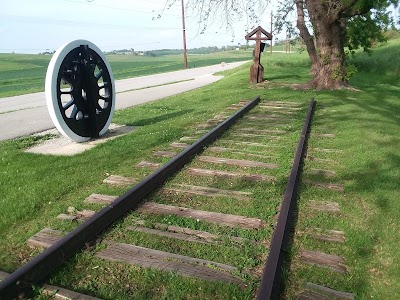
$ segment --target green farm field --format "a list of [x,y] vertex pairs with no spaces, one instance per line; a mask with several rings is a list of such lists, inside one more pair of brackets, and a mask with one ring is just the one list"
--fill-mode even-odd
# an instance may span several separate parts
[[[315,149],[334,149],[338,151],[318,153],[320,161],[305,159],[298,199],[298,216],[294,238],[290,248],[286,249],[291,262],[290,267],[285,269],[285,299],[295,299],[307,281],[334,289],[353,293],[356,299],[398,299],[400,288],[400,234],[400,208],[399,193],[400,171],[400,97],[400,38],[374,48],[372,54],[358,53],[349,61],[359,69],[350,82],[352,88],[335,91],[298,90],[298,85],[310,80],[308,56],[304,53],[263,55],[262,60],[265,70],[265,83],[250,85],[248,81],[250,63],[236,69],[225,72],[225,78],[213,84],[193,91],[116,112],[112,122],[140,127],[136,131],[77,155],[69,157],[49,156],[26,153],[25,149],[50,137],[35,138],[30,137],[0,142],[0,270],[12,272],[39,252],[26,246],[27,239],[45,227],[69,232],[78,224],[57,220],[57,215],[66,211],[70,206],[80,210],[94,208],[82,201],[91,193],[99,193],[120,195],[128,189],[124,187],[107,187],[101,182],[111,173],[143,179],[150,171],[134,168],[138,162],[145,160],[165,164],[169,158],[156,158],[151,154],[157,150],[165,150],[181,137],[196,134],[195,127],[222,112],[231,104],[260,95],[262,101],[296,102],[304,108],[292,118],[294,126],[287,141],[293,145],[293,150],[269,149],[262,153],[276,158],[268,162],[286,164],[276,172],[277,184],[268,189],[258,188],[254,201],[236,203],[231,198],[224,201],[196,201],[200,198],[172,198],[167,195],[159,196],[154,200],[160,203],[183,203],[192,209],[198,207],[218,212],[232,212],[265,220],[276,213],[276,206],[284,190],[308,101],[314,97],[317,103],[308,144],[309,154],[315,155]],[[105,262],[95,257],[96,251],[105,246],[100,245],[95,249],[77,254],[48,279],[49,283],[61,286],[104,299],[253,299],[260,281],[256,276],[246,287],[240,288],[235,285],[196,280],[174,273]],[[250,244],[233,250],[225,244],[220,245],[217,252],[206,245],[193,245],[189,242],[158,239],[122,230],[141,216],[136,212],[113,225],[102,237],[165,251],[175,248],[189,256],[215,260],[243,269],[263,266],[268,248]],[[341,256],[344,260],[347,271],[342,274],[302,262],[299,258],[302,248]],[[336,244],[314,239],[302,233],[310,226],[345,231],[345,242]],[[221,229],[192,219],[186,220],[173,216],[153,217],[152,222],[177,222],[193,229],[209,230],[214,233]],[[337,202],[341,212],[319,214],[309,209],[310,201]],[[343,184],[344,192],[320,189],[308,185],[304,179]],[[243,230],[231,229],[236,235],[260,240],[272,231],[272,226],[248,236]],[[319,174],[311,173],[311,169],[334,170],[337,177],[327,179]],[[244,190],[250,188],[250,183],[232,182]],[[234,152],[226,152],[227,157],[239,159]],[[186,180],[181,173],[171,180]],[[219,188],[227,188],[227,181],[221,181]],[[270,129],[266,122],[259,128]],[[48,299],[41,295],[37,295],[37,299]],[[327,132],[332,136],[318,136]]]
[[[0,54],[0,98],[5,97],[43,91],[47,67],[51,58],[51,55],[15,54]],[[183,69],[183,55],[173,55],[154,57],[126,55],[107,55],[106,57],[110,63],[115,79],[121,79],[174,71]],[[189,68],[202,67],[217,64],[223,62],[227,63],[237,61],[250,60],[252,56],[252,51],[227,51],[210,54],[196,55],[188,55],[188,64]]]

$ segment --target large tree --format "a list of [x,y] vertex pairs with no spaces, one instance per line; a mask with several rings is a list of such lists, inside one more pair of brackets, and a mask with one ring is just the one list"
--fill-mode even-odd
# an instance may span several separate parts
[[[339,89],[347,86],[348,78],[351,72],[346,65],[345,46],[349,47],[350,51],[362,46],[366,50],[370,48],[373,41],[382,39],[382,31],[388,24],[390,20],[387,9],[392,4],[397,5],[400,0],[289,0],[279,2],[279,15],[277,20],[280,25],[285,24],[284,19],[288,16],[290,11],[295,11],[297,16],[297,29],[304,42],[311,61],[311,71],[314,76],[309,85],[317,89]],[[227,28],[231,26],[237,16],[247,16],[252,23],[259,21],[259,14],[270,0],[188,0],[187,5],[199,19],[199,23],[206,29],[208,22],[217,20],[222,21]],[[166,0],[171,4],[178,0]]]
[[[337,89],[346,86],[349,74],[346,65],[345,46],[348,46],[350,50],[356,49],[360,46],[367,50],[371,47],[371,43],[375,40],[382,40],[382,30],[389,22],[388,14],[386,10],[389,5],[398,1],[392,0],[296,0],[295,4],[297,13],[297,27],[306,46],[310,59],[314,78],[311,83],[315,88],[324,89]],[[312,36],[304,20],[307,12],[313,31]]]

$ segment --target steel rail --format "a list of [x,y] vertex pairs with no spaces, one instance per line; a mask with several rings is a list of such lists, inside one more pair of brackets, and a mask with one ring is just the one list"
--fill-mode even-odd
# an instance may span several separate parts
[[263,273],[262,279],[257,296],[257,300],[266,300],[279,299],[281,291],[281,283],[284,255],[284,249],[288,242],[293,218],[293,210],[296,202],[298,182],[300,174],[302,162],[304,157],[309,129],[315,105],[315,100],[311,99],[296,151],[295,156],[290,175],[283,198],[277,224],[272,237],[270,249],[265,267]]
[[195,156],[202,152],[206,146],[214,141],[219,137],[240,118],[260,102],[260,97],[258,96],[233,115],[206,134],[193,144],[180,153],[163,166],[148,176],[110,204],[102,209],[89,219],[21,267],[0,282],[0,299],[11,299],[32,294],[32,285],[41,283],[49,275],[60,266],[68,259],[82,249],[89,243],[96,239],[97,236],[103,232],[115,221],[120,218],[128,212],[139,207],[144,198],[163,185],[163,183],[178,171]]

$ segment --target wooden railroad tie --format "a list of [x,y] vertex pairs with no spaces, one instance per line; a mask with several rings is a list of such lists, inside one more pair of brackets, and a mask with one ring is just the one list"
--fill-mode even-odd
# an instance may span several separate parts
[[184,149],[190,146],[189,144],[185,143],[179,143],[173,142],[175,143],[171,143],[170,146],[173,148],[179,148]]
[[347,292],[339,291],[312,283],[307,282],[305,285],[305,290],[303,291],[299,294],[298,295],[296,299],[301,300],[327,300],[331,299],[338,300],[354,300],[355,298],[354,294]]
[[283,118],[279,116],[271,115],[266,115],[255,114],[251,115],[246,115],[244,118],[252,120],[266,120],[283,121],[290,121],[286,118]]
[[136,183],[137,181],[137,179],[131,177],[127,177],[115,175],[111,175],[102,181],[104,183],[112,185],[120,185],[118,186],[125,185],[132,185]]
[[285,146],[281,145],[276,145],[259,143],[249,142],[245,142],[233,140],[220,140],[219,143],[230,144],[236,145],[240,147],[247,146],[261,147],[272,148],[281,148]]
[[211,163],[216,164],[224,164],[237,166],[244,167],[260,167],[270,169],[275,169],[279,168],[279,164],[266,163],[254,161],[244,160],[233,159],[217,157],[206,156],[202,155],[204,156],[199,156],[198,159],[203,162]]
[[252,181],[262,181],[271,182],[276,181],[276,177],[272,176],[263,175],[257,174],[241,173],[222,171],[197,168],[188,168],[187,170],[190,174],[199,176],[212,177],[216,176],[217,177],[234,178],[247,180]]
[[165,271],[173,271],[185,276],[195,277],[207,280],[239,284],[243,281],[236,276],[231,274],[238,271],[236,267],[211,261],[195,258],[147,248],[128,244],[107,241],[108,247],[100,251],[96,255],[97,257],[113,261],[125,262],[134,265],[147,268],[153,268]]
[[335,134],[327,133],[312,133],[311,135],[316,137],[329,138],[335,138],[336,136]]
[[218,224],[223,225],[230,227],[238,227],[246,229],[259,229],[265,226],[264,222],[260,219],[228,214],[213,212],[198,210],[189,208],[155,203],[156,202],[146,202],[140,207],[139,207],[138,211],[144,213],[149,213],[159,215],[175,215],[181,217],[191,218]]
[[345,234],[343,231],[333,230],[324,230],[320,228],[306,228],[303,232],[301,231],[297,232],[301,235],[306,235],[310,238],[327,242],[336,243],[344,243],[345,241]]
[[[276,128],[283,128],[281,127],[288,128],[292,128],[292,127],[289,123],[290,120],[283,120],[267,119],[263,119],[263,120],[262,124],[266,127]],[[247,118],[246,121],[247,122],[254,126],[254,125],[258,125],[261,123],[257,120],[259,119],[253,119]]]
[[202,123],[204,124],[200,124],[196,126],[196,129],[206,129],[211,127],[215,124],[211,123]]
[[237,150],[233,148],[219,147],[210,147],[206,150],[213,152],[231,152],[232,154],[236,154],[249,156],[261,158],[270,159],[274,156],[272,156],[260,155],[265,152],[251,151],[245,149],[241,149],[241,151],[237,151]]
[[47,248],[49,247],[62,238],[62,235],[63,237],[62,231],[48,228],[45,228],[40,231],[30,238],[29,238],[27,242],[28,246],[39,248]]
[[171,187],[167,187],[162,189],[163,191],[168,192],[189,194],[206,196],[211,197],[224,197],[235,198],[239,200],[252,200],[249,196],[253,194],[249,192],[236,191],[219,189],[215,188],[198,186],[181,184],[178,184]]
[[296,111],[302,110],[302,108],[298,107],[291,106],[287,106],[271,105],[260,104],[258,107],[263,109],[276,110],[285,110],[297,112]]
[[142,161],[140,162],[135,166],[138,168],[146,168],[157,169],[162,165],[159,163],[155,163],[146,161]]
[[209,244],[217,244],[224,240],[228,240],[231,242],[233,241],[239,244],[242,244],[248,242],[252,243],[256,243],[256,241],[244,238],[225,235],[213,234],[205,231],[195,230],[187,228],[171,225],[156,223],[154,225],[155,228],[151,228],[140,226],[141,221],[138,221],[138,226],[130,226],[126,228],[129,230],[147,233],[155,235],[187,241],[192,242],[202,243]]
[[186,141],[196,141],[199,139],[194,137],[189,136],[185,136],[183,137],[182,137],[178,140],[183,141],[185,142]]
[[335,255],[328,254],[320,252],[314,251],[305,250],[301,250],[300,252],[300,256],[301,260],[308,264],[316,265],[320,267],[327,268],[339,273],[346,273],[347,271],[347,267],[343,264],[345,263],[343,258],[339,256]]
[[157,157],[167,157],[171,158],[174,157],[179,153],[172,151],[156,151],[152,153],[154,154],[153,155]]
[[[125,262],[130,264],[147,268],[153,268],[165,271],[174,271],[184,276],[191,276],[208,280],[226,282],[239,284],[243,281],[238,277],[232,274],[238,272],[237,268],[232,266],[215,262],[171,253],[142,247],[128,244],[106,241],[107,247],[96,254],[97,257],[108,260],[115,261]],[[45,228],[30,238],[27,242],[29,246],[36,247],[43,247],[48,248],[63,237],[62,231]]]
[[343,184],[328,183],[322,182],[316,182],[309,180],[304,180],[304,183],[308,184],[314,187],[321,188],[334,191],[340,192],[344,192],[344,188]]
[[335,202],[326,202],[310,200],[309,203],[309,207],[314,210],[320,211],[331,212],[340,212],[340,210],[339,203]]
[[67,214],[63,213],[58,215],[57,218],[62,220],[77,221],[83,221],[88,219],[94,215],[95,213],[95,211],[89,210],[85,210],[79,211],[72,207],[70,207],[69,209],[68,207],[68,212]]
[[272,140],[281,140],[281,138],[280,136],[276,136],[263,134],[243,133],[233,133],[232,136],[235,137],[252,138],[266,138]]
[[[52,285],[44,284],[43,287],[43,294],[49,297],[48,299],[62,299],[81,300],[101,300],[98,298],[86,295],[76,292]],[[0,271],[0,281],[8,276],[9,274],[5,272]]]
[[285,134],[289,132],[285,130],[273,129],[258,129],[251,127],[248,128],[239,128],[234,130],[234,132],[236,131],[248,133],[265,134],[272,134],[270,133],[277,134]]
[[112,203],[113,201],[117,199],[117,196],[113,196],[100,194],[91,194],[83,201],[86,203],[90,203],[99,204],[103,205]]
[[224,120],[228,118],[228,116],[227,116],[218,115],[213,118],[206,121],[206,123],[200,124],[195,127],[198,129],[204,129],[209,128],[213,126],[215,126],[220,123],[224,121]]
[[260,106],[261,109],[268,109],[267,113],[271,113],[275,115],[286,117],[291,117],[298,113],[299,112],[295,111],[286,110],[286,107],[285,110],[281,109],[273,109],[266,107]]
[[227,107],[228,110],[237,110],[243,107],[249,103],[240,102],[236,104],[233,104]]
[[260,105],[267,106],[271,106],[288,107],[295,107],[302,106],[302,104],[300,103],[293,102],[275,101],[264,101],[260,102]]
[[[162,215],[168,214],[202,220],[213,223],[220,224],[231,227],[239,227],[247,229],[259,229],[264,227],[264,222],[259,219],[235,215],[220,213],[204,211],[189,208],[167,205],[150,202],[146,202],[137,210],[140,212]],[[85,199],[85,203],[109,204],[118,197],[114,196],[95,194],[93,194]]]

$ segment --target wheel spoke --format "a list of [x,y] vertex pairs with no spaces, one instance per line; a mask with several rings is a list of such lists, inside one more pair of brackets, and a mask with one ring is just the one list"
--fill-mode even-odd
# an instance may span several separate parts
[[103,71],[101,68],[99,71],[95,76],[96,80],[100,80],[98,79],[103,75]]
[[70,118],[75,119],[78,112],[78,110],[77,106],[74,106],[73,110],[72,110]]
[[96,106],[96,110],[100,111],[99,112],[103,111],[103,109],[97,102]]
[[64,76],[60,79],[63,81],[67,84],[69,84],[71,87],[72,90],[72,84],[70,80]]
[[65,110],[69,109],[74,103],[75,102],[74,99],[72,99],[64,105],[63,108]]

